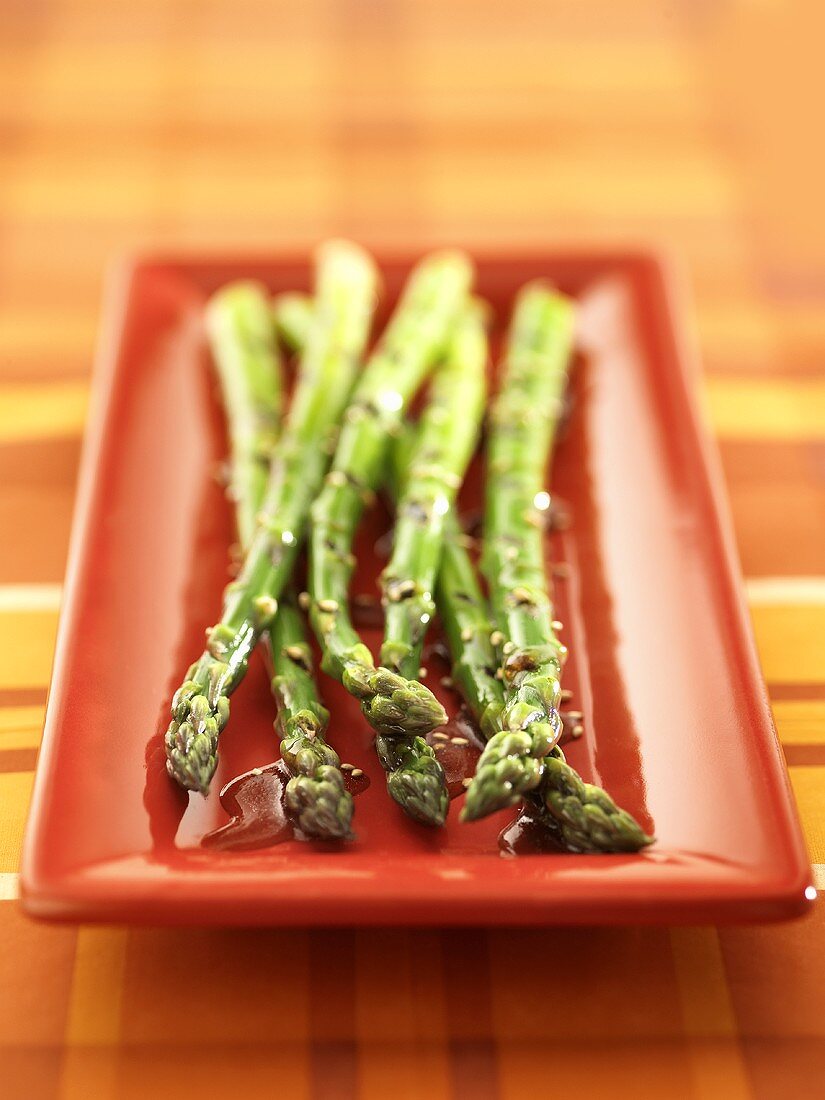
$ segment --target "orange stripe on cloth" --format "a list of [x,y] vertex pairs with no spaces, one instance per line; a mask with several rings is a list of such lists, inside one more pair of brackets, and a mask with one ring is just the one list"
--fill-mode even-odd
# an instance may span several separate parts
[[[7,1096],[37,1097],[32,1091],[9,1092],[5,1069],[6,1054],[10,1048],[59,1050],[64,1038],[76,933],[73,927],[39,925],[24,916],[18,904],[4,901],[0,905],[0,991],[0,1046],[3,1050],[4,1068],[0,1085],[0,1093]],[[43,1091],[42,1096],[56,1096],[58,1064],[54,1063],[51,1092]]]
[[694,1087],[693,1095],[699,1100],[745,1100],[752,1095],[737,1035],[737,1029],[716,929],[710,928],[673,928],[670,935]]
[[355,933],[347,929],[322,929],[309,931],[309,1009],[311,1042],[310,1057],[310,1091],[312,1100],[323,1100],[327,1097],[334,1097],[338,1100],[350,1100],[357,1096],[357,1060],[355,1030]]
[[389,1094],[396,1100],[417,1100],[424,1095],[430,1100],[451,1100],[448,1057],[445,1035],[444,996],[438,933],[388,929],[356,932],[356,1034],[358,1042],[358,1100],[385,1100]]
[[676,1095],[687,1095],[691,1082],[688,1054],[683,1037],[683,1022],[669,935],[667,929],[639,928],[614,929],[568,928],[551,931],[497,931],[489,933],[493,1023],[498,1055],[500,1088],[503,1100],[523,1100],[524,1095],[544,1095],[560,1087],[560,1095],[571,1094],[582,1086],[582,1064],[561,1057],[566,1047],[582,1044],[589,1088],[612,1096],[625,1070],[620,1065],[622,1060],[605,1056],[606,1050],[651,1051],[650,1075],[640,1079],[640,1087],[667,1079]]
[[[188,1086],[196,1092],[198,1084],[213,1086],[208,1074],[216,1069],[215,1058],[191,1059],[188,1054],[226,1052],[227,1068],[219,1076],[227,1085],[235,1048],[247,1048],[251,1054],[248,1068],[235,1058],[238,1089],[246,1079],[259,1086],[274,1070],[281,1095],[300,1100],[309,1099],[309,972],[306,931],[298,930],[169,930],[132,930],[127,945],[122,1004],[122,1044],[156,1052],[147,1059],[146,1074],[163,1097],[186,1087],[182,1067],[198,1067]],[[167,1079],[161,1071],[165,1060],[174,1064]],[[129,1068],[121,1061],[118,1081],[123,1082]],[[279,1057],[272,1059],[273,1043]]]
[[[806,919],[783,924],[719,929],[719,938],[727,975],[730,994],[741,1036],[769,1044],[771,1040],[802,1037],[818,1041],[821,1048],[825,1050],[825,983],[821,980],[825,961],[825,905],[815,904]],[[788,1091],[788,1097],[821,1095],[821,1080],[811,1077],[809,1090],[798,1094]],[[762,1090],[760,1096],[778,1095]]]
[[443,930],[440,937],[449,1047],[452,1100],[496,1100],[499,1095],[498,1080],[498,1063],[493,1037],[488,935],[484,929]]

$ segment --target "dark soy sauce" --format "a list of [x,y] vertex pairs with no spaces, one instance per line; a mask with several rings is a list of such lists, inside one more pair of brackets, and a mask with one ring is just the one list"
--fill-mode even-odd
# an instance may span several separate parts
[[352,597],[351,604],[351,615],[353,624],[357,629],[382,628],[384,624],[384,611],[378,598],[370,594],[357,594]]
[[[281,760],[263,767],[253,769],[230,781],[220,793],[221,805],[231,818],[229,822],[203,837],[201,843],[206,848],[223,851],[248,851],[271,847],[300,836],[287,814],[285,804],[285,788],[291,776]],[[355,796],[368,788],[370,780],[365,774],[354,776],[350,770],[343,770],[346,788]]]
[[528,806],[522,806],[515,819],[502,830],[498,838],[498,843],[501,854],[506,857],[543,854],[557,854],[563,850],[554,838],[554,833],[539,821]]
[[463,708],[445,725],[427,736],[427,741],[433,748],[445,774],[450,798],[454,799],[466,790],[466,782],[473,777],[483,745],[483,743],[467,711]]

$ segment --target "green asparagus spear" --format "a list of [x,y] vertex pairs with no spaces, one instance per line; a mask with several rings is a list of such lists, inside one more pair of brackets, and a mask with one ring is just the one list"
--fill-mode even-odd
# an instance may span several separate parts
[[269,301],[265,287],[250,281],[231,283],[213,295],[206,311],[206,323],[227,417],[230,451],[228,492],[235,503],[239,537],[243,546],[249,545],[254,532],[255,516],[265,491],[271,454],[283,411],[283,391],[280,362],[272,340]]
[[[375,666],[371,655],[352,626],[347,607],[349,584],[355,561],[351,551],[354,533],[365,505],[382,479],[391,441],[415,392],[446,347],[451,325],[465,303],[473,271],[468,260],[460,253],[442,253],[423,260],[413,272],[401,300],[363,374],[346,415],[331,472],[313,508],[310,547],[311,620],[323,651],[322,667],[361,701],[362,711],[377,733],[390,737],[422,735],[446,721],[445,712],[433,695],[422,685],[387,668]],[[419,818],[438,818],[438,808],[422,804],[415,808]]]
[[[436,590],[438,608],[453,660],[452,678],[477,721],[483,736],[488,740],[499,733],[505,697],[502,682],[495,675],[497,666],[496,635],[491,629],[482,593],[455,517],[448,517],[447,530]],[[567,762],[561,748],[556,744],[544,761],[544,771],[539,786],[527,794],[527,800],[540,823],[550,830],[559,846],[570,852],[591,853],[635,852],[652,843],[653,838],[647,835],[629,813],[619,808],[607,792],[595,785],[586,783]]]
[[[415,436],[398,501],[392,556],[381,577],[386,630],[380,656],[384,666],[411,680],[419,675],[424,637],[435,612],[434,590],[447,518],[454,508],[456,496],[477,441],[486,393],[487,344],[483,305],[473,301],[457,321],[444,362],[437,371]],[[449,807],[449,795],[443,770],[430,745],[421,737],[377,735],[376,746],[383,765],[388,771],[387,783],[390,794],[411,816],[419,818],[422,806],[434,808],[425,815],[443,822]]]
[[206,793],[216,766],[218,736],[229,718],[229,696],[245,675],[249,655],[261,634],[273,620],[281,591],[292,573],[310,507],[322,481],[335,428],[347,401],[367,337],[375,299],[376,273],[370,258],[355,246],[344,242],[331,242],[318,249],[316,307],[301,364],[300,379],[287,416],[284,433],[273,458],[264,505],[240,575],[226,590],[221,621],[209,631],[207,649],[191,667],[172,701],[172,720],[166,735],[167,769],[181,786]]
[[502,387],[493,407],[490,428],[482,567],[489,585],[493,617],[510,642],[502,664],[505,687],[505,705],[501,717],[502,730],[488,741],[467,794],[461,819],[474,820],[519,801],[524,793],[540,784],[544,759],[562,734],[559,712],[561,667],[566,651],[554,632],[552,607],[544,570],[543,512],[549,505],[549,497],[543,491],[545,472],[561,411],[573,341],[574,313],[571,301],[536,282],[525,287],[518,296],[506,351]]
[[272,311],[276,330],[278,335],[289,351],[298,353],[305,347],[312,320],[313,302],[311,296],[295,292],[287,292],[276,296],[272,304]]
[[345,787],[338,754],[325,740],[324,735],[329,722],[329,713],[320,702],[312,667],[312,659],[301,614],[290,591],[280,600],[278,612],[269,630],[270,643],[276,671],[271,687],[278,704],[282,758],[291,775],[285,791],[287,809],[305,835],[319,839],[335,839],[349,837],[354,801]]
[[[266,485],[266,473],[275,443],[275,432],[281,416],[284,388],[280,363],[270,347],[269,301],[261,287],[242,283],[229,285],[213,297],[208,310],[208,326],[231,438],[230,475],[238,531],[242,546],[248,547],[253,537]],[[305,835],[323,840],[349,836],[354,800],[345,788],[338,755],[323,739],[330,716],[319,700],[302,618],[290,590],[282,600],[268,632],[270,649],[276,668],[271,687],[278,707],[282,759],[292,775],[285,792],[287,810]],[[248,332],[255,338],[247,342]]]

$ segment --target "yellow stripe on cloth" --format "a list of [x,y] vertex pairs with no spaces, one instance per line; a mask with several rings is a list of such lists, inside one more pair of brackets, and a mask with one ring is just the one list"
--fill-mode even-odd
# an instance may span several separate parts
[[819,766],[803,766],[799,765],[788,768],[810,857],[813,863],[825,863],[825,769]]
[[89,386],[87,381],[68,380],[36,384],[12,384],[0,385],[0,444],[14,441],[55,438],[81,434],[85,422],[88,406]]
[[762,576],[748,578],[745,583],[747,597],[750,606],[825,606],[825,576],[821,575],[811,576]]
[[62,595],[62,586],[58,584],[45,584],[16,584],[0,585],[0,613],[11,612],[59,611]]
[[13,643],[4,649],[4,658],[0,665],[0,689],[13,689],[46,686],[50,678],[57,623],[57,614],[56,610],[18,611],[4,611],[0,608],[0,632],[4,638],[13,639]]
[[41,739],[45,710],[44,706],[13,706],[0,709],[0,751],[38,748]]
[[747,378],[711,377],[705,379],[706,402],[715,434],[722,439],[753,439],[762,441],[808,439],[825,439],[825,382],[815,379],[776,380],[751,377]]
[[751,610],[759,653],[765,678],[768,682],[825,683],[825,605],[796,605],[766,604],[752,606]]
[[77,937],[65,1036],[67,1048],[61,1080],[61,1100],[84,1100],[88,1096],[104,1098],[116,1095],[117,1049],[120,1040],[125,963],[128,932],[120,929],[96,928],[80,928]]
[[14,901],[18,899],[19,895],[19,872],[0,872],[0,901]]
[[0,872],[12,872],[18,869],[23,835],[33,783],[33,772],[9,772],[0,774]]
[[673,928],[670,933],[673,957],[694,1085],[693,1096],[700,1100],[724,1097],[728,1100],[745,1100],[751,1096],[741,1049],[737,1037],[737,1027],[720,948],[717,930],[710,928]]
[[825,745],[825,700],[776,700],[771,704],[780,740],[788,745]]

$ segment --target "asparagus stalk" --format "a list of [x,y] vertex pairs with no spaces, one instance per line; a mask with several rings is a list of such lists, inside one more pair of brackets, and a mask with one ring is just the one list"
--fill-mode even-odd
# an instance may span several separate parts
[[549,496],[543,492],[545,470],[557,428],[572,349],[574,314],[571,301],[540,283],[532,283],[519,292],[506,351],[502,387],[492,409],[490,432],[482,568],[488,581],[493,617],[509,641],[502,665],[506,700],[501,716],[501,731],[488,740],[467,795],[461,819],[474,820],[519,801],[524,793],[538,786],[543,772],[543,760],[558,741],[562,728],[559,713],[561,667],[566,650],[555,635],[553,610],[544,570],[543,510],[549,507]]
[[[456,495],[477,442],[486,392],[487,343],[483,304],[473,301],[458,320],[444,361],[435,374],[427,404],[421,416],[398,499],[392,556],[381,576],[386,631],[380,657],[383,665],[410,680],[418,676],[425,633],[435,613],[434,592],[446,521],[455,504]],[[450,804],[445,775],[430,745],[420,736],[389,736],[379,733],[375,739],[379,757],[388,774],[388,791],[409,815],[444,822]]]
[[288,292],[276,295],[271,306],[276,332],[289,351],[300,352],[306,345],[308,333],[312,323],[313,302],[311,296],[298,292]]
[[[248,547],[255,533],[256,521],[266,486],[266,474],[283,403],[284,386],[280,362],[272,350],[268,300],[262,287],[236,282],[217,293],[210,302],[207,319],[231,440],[230,475],[238,533],[243,546]],[[291,775],[285,791],[287,810],[305,835],[325,840],[349,836],[354,802],[345,787],[338,754],[323,740],[330,716],[320,702],[312,668],[312,660],[301,615],[291,592],[283,599],[268,632],[270,649],[276,669],[271,685],[278,708],[277,728],[281,733],[281,756]]]
[[[495,674],[498,662],[493,632],[486,612],[485,601],[456,519],[452,516],[447,519],[447,529],[436,590],[437,605],[453,660],[452,678],[474,716],[485,739],[498,735],[505,702],[504,686]],[[561,747],[555,744],[544,761],[544,770],[539,786],[527,794],[527,799],[543,825],[549,829],[560,847],[570,852],[589,853],[635,852],[653,842],[628,812],[619,808],[607,792],[595,785],[586,783],[567,762]]]
[[[310,547],[310,617],[323,652],[322,667],[360,701],[363,713],[380,736],[391,737],[423,735],[447,720],[442,706],[424,686],[385,667],[376,668],[371,654],[352,626],[347,606],[349,584],[355,561],[352,551],[354,533],[365,506],[382,479],[392,437],[397,434],[410,401],[429,370],[446,348],[450,327],[465,302],[472,274],[470,262],[460,253],[443,253],[427,258],[416,267],[381,340],[364,371],[347,414],[331,470],[313,508]],[[406,799],[419,819],[437,821],[441,806],[428,803],[426,782]]]
[[278,723],[282,736],[280,748],[282,758],[291,775],[285,793],[287,809],[305,835],[319,839],[335,839],[349,837],[354,806],[351,794],[346,790],[337,752],[326,741],[324,735],[329,723],[329,713],[320,702],[302,616],[291,592],[280,600],[278,612],[268,632],[276,672],[270,685],[278,705]]
[[334,432],[347,401],[368,334],[375,298],[376,272],[371,260],[357,247],[345,242],[329,242],[318,250],[316,280],[316,308],[301,362],[300,378],[287,417],[282,440],[273,457],[264,504],[239,577],[225,589],[221,621],[208,632],[207,649],[191,667],[172,700],[172,720],[166,735],[167,769],[181,786],[206,793],[217,764],[217,740],[229,717],[229,696],[242,680],[254,645],[276,615],[277,599],[291,575],[312,502],[323,479]]
[[268,295],[264,287],[251,281],[237,281],[219,290],[211,299],[206,311],[206,324],[227,417],[230,452],[228,494],[235,503],[239,538],[243,546],[248,546],[254,533],[255,516],[265,491],[271,454],[283,412],[284,394],[279,357],[272,338]]

